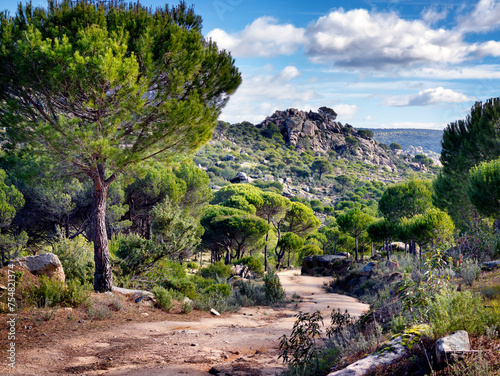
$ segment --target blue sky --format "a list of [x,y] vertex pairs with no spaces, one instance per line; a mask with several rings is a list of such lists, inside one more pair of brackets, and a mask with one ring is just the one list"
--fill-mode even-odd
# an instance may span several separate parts
[[[187,0],[204,19],[203,34],[217,42],[219,47],[230,50],[243,76],[243,83],[221,114],[221,119],[230,122],[248,121],[258,123],[278,109],[294,108],[313,111],[322,106],[332,107],[338,114],[338,121],[360,127],[387,128],[424,128],[443,129],[449,122],[465,117],[475,101],[500,96],[500,0],[446,1],[390,0],[333,1],[317,0],[302,1],[262,0]],[[0,8],[15,12],[14,2],[0,0]],[[142,0],[143,5],[160,6],[165,2],[153,0]],[[32,1],[36,5],[45,5],[45,1]]]

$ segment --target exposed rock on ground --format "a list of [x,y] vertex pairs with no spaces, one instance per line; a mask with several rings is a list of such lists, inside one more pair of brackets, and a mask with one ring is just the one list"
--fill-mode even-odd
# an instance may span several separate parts
[[490,271],[495,269],[499,267],[500,267],[500,260],[495,260],[497,261],[491,261],[482,263],[481,266],[482,269]]
[[53,278],[60,281],[65,282],[65,275],[63,267],[57,255],[50,253],[46,253],[39,255],[19,258],[9,262],[9,264],[20,266],[27,269],[33,274],[37,276],[45,275],[50,278]]
[[436,362],[439,364],[447,363],[455,361],[461,359],[464,353],[471,350],[468,333],[463,330],[455,332],[450,335],[440,339],[436,343],[435,347],[436,357]]
[[372,354],[352,364],[341,370],[330,373],[328,376],[363,376],[375,368],[382,365],[389,365],[403,358],[407,353],[407,349],[402,344],[402,337],[398,337],[384,346],[384,350]]

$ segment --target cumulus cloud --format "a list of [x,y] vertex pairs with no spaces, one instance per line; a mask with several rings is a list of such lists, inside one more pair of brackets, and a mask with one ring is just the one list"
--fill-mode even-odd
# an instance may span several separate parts
[[307,28],[306,35],[308,39],[307,52],[313,62],[322,63],[334,63],[338,65],[352,67],[366,67],[383,68],[389,66],[406,66],[416,63],[459,63],[465,60],[470,51],[470,46],[464,42],[461,32],[440,29],[432,29],[422,21],[418,20],[409,21],[401,18],[396,13],[386,13],[370,12],[364,9],[357,9],[346,12],[340,9],[320,18]]
[[293,82],[293,80],[301,75],[301,72],[294,66],[289,65],[276,73],[269,72],[269,66],[266,66],[265,72],[261,72],[253,75],[243,75],[243,83],[237,91],[231,98],[221,114],[221,120],[233,122],[240,122],[246,120],[255,123],[262,121],[276,110],[281,110],[292,107],[307,110],[312,107],[308,103],[318,97],[317,93],[308,87],[303,87],[301,83]]
[[465,39],[467,32],[487,31],[500,26],[500,0],[480,0],[472,13],[461,19],[459,26],[453,29],[434,28],[433,24],[447,16],[447,11],[429,7],[423,12],[421,20],[407,20],[392,12],[381,12],[358,9],[347,11],[341,9],[335,10],[311,23],[307,28],[300,28],[288,23],[279,23],[277,19],[270,17],[260,17],[247,26],[239,33],[230,34],[221,29],[214,29],[206,36],[217,42],[220,48],[228,50],[236,57],[273,57],[283,55],[292,55],[303,47],[312,62],[350,68],[368,68],[380,70],[388,68],[406,68],[420,65],[449,64],[457,64],[487,56],[500,57],[500,42],[488,41],[481,44],[468,43]]
[[394,96],[385,101],[384,105],[397,107],[404,106],[425,106],[446,103],[462,103],[475,100],[475,98],[466,96],[462,93],[440,87],[438,88],[428,89],[421,91],[416,94],[412,95]]
[[464,32],[486,32],[498,28],[500,25],[500,3],[496,0],[481,0],[477,3],[473,12],[461,18],[459,24],[458,29]]
[[434,24],[441,20],[445,19],[446,18],[448,14],[448,10],[444,9],[440,11],[434,8],[426,8],[422,13],[422,18],[426,23],[430,24]]
[[342,104],[338,104],[333,106],[333,108],[337,114],[337,118],[341,121],[351,121],[356,119],[356,116],[360,109],[359,107],[355,105]]
[[236,34],[229,34],[221,29],[214,29],[207,34],[207,38],[211,39],[217,42],[219,48],[229,50],[234,56],[269,57],[281,55],[290,55],[295,53],[305,42],[304,36],[305,30],[301,28],[297,28],[291,24],[279,24],[275,18],[269,17],[260,17],[255,20],[242,31]]

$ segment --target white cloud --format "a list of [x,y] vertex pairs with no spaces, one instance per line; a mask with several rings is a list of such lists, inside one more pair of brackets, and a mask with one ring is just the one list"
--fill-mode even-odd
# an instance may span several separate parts
[[277,19],[270,17],[259,17],[240,32],[231,34],[221,29],[214,29],[206,36],[217,42],[218,46],[229,51],[236,57],[273,57],[283,55],[293,55],[303,47],[312,62],[338,66],[343,68],[358,69],[372,68],[377,70],[398,69],[418,65],[457,64],[487,56],[500,56],[500,42],[488,41],[481,44],[466,43],[465,36],[468,31],[477,31],[488,30],[500,26],[500,4],[495,0],[480,0],[473,12],[466,17],[462,17],[460,26],[453,29],[433,28],[432,24],[448,16],[446,10],[439,11],[434,8],[428,8],[422,14],[422,20],[407,20],[392,12],[388,13],[358,9],[347,11],[340,9],[333,11],[309,24],[307,28],[300,28],[288,23],[281,24]]
[[404,106],[425,106],[446,103],[461,103],[473,101],[476,99],[472,97],[468,97],[462,93],[440,87],[436,88],[428,89],[418,92],[417,94],[411,95],[394,96],[386,100],[384,104],[388,106],[393,106],[397,107]]
[[338,65],[350,67],[364,67],[383,68],[389,66],[406,66],[416,63],[459,63],[464,61],[470,53],[470,45],[464,42],[461,33],[443,29],[433,29],[423,22],[419,20],[408,21],[401,18],[395,13],[387,13],[369,12],[364,9],[357,9],[346,12],[340,9],[320,18],[308,27],[306,33],[308,40],[306,48],[308,54],[313,62],[320,63],[334,63]]
[[312,108],[308,103],[318,97],[317,93],[308,87],[304,87],[299,83],[292,83],[291,81],[300,76],[301,72],[294,66],[287,66],[280,71],[274,74],[267,73],[268,68],[263,72],[252,75],[243,74],[243,81],[240,87],[237,91],[230,99],[227,105],[223,110],[220,119],[225,121],[236,122],[240,122],[246,120],[255,123],[261,122],[275,111],[293,107],[303,110],[308,110]]
[[214,29],[208,33],[207,38],[214,40],[218,44],[219,48],[228,50],[235,56],[268,57],[294,54],[304,43],[304,29],[298,28],[291,24],[278,24],[277,20],[271,17],[261,17],[246,26],[244,30],[237,34],[229,34],[220,29]]
[[337,104],[339,105],[334,105],[333,108],[337,114],[337,119],[340,121],[351,121],[356,119],[357,112],[361,109],[357,106],[355,105],[341,104]]
[[461,18],[457,28],[463,32],[486,32],[498,28],[500,25],[500,3],[496,0],[481,0],[477,3],[473,12]]
[[426,8],[422,13],[422,19],[427,23],[431,25],[437,23],[437,22],[446,18],[448,14],[448,10],[444,9],[440,11],[434,8]]

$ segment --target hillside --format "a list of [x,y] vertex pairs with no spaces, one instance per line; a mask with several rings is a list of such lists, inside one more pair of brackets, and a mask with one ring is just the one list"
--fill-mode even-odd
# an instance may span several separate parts
[[246,122],[235,124],[220,122],[215,130],[212,141],[195,155],[194,160],[197,165],[208,172],[213,190],[235,181],[250,182],[261,187],[274,187],[285,195],[298,200],[307,200],[319,211],[337,209],[343,209],[345,205],[352,206],[357,202],[376,211],[376,202],[383,190],[384,185],[394,183],[411,177],[432,178],[438,168],[425,166],[411,162],[411,157],[395,153],[387,146],[376,141],[369,130],[357,129],[350,125],[338,122],[334,117],[330,117],[317,113],[290,109],[283,111],[277,111],[261,123],[256,125]]

